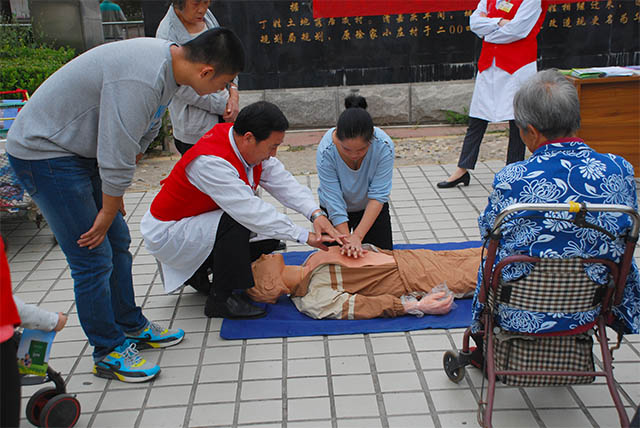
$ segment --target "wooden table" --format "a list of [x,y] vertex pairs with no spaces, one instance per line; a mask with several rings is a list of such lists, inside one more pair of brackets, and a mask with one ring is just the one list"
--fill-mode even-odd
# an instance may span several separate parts
[[595,150],[602,153],[612,153],[622,156],[633,165],[636,177],[640,176],[640,75],[624,77],[610,77],[587,79],[580,79],[570,76],[566,76],[576,87],[580,101],[581,125],[578,135],[591,147]]

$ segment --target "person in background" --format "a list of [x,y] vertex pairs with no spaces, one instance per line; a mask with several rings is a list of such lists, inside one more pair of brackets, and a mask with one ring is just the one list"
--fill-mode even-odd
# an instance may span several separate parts
[[7,136],[7,149],[9,161],[19,180],[41,211],[66,257],[74,283],[75,300],[80,323],[94,350],[94,375],[129,382],[142,382],[156,377],[160,371],[159,366],[142,358],[137,349],[167,347],[179,343],[184,337],[183,329],[168,329],[148,320],[135,302],[132,271],[131,236],[125,218],[124,193],[132,182],[137,162],[157,135],[166,107],[180,86],[189,86],[202,95],[220,90],[244,68],[244,49],[240,40],[230,29],[211,29],[181,47],[162,39],[137,38],[100,45],[78,56],[57,71],[44,82],[20,111]]
[[[108,0],[102,0],[100,4],[100,10],[103,24],[105,22],[122,22],[127,20],[127,19],[119,5]],[[124,29],[121,25],[112,24],[110,25],[103,25],[103,30],[105,41],[110,41],[121,40],[125,38]]]
[[363,254],[362,243],[373,244],[380,249],[392,250],[392,233],[388,202],[392,186],[393,165],[395,153],[394,144],[390,137],[378,127],[374,127],[372,119],[366,109],[366,99],[357,95],[351,95],[345,99],[345,108],[338,120],[337,126],[328,130],[322,138],[317,149],[316,165],[320,182],[318,190],[320,205],[339,232],[347,236],[345,244],[342,248],[343,253],[356,258]]
[[514,120],[512,99],[521,84],[536,73],[537,45],[537,37],[545,16],[541,6],[541,0],[480,0],[476,9],[470,17],[470,28],[479,37],[484,39],[478,65],[478,70],[469,113],[469,124],[464,140],[458,163],[458,167],[447,180],[437,183],[438,188],[450,188],[462,183],[466,186],[470,183],[469,169],[474,169],[477,161],[480,145],[489,122],[509,121],[509,139],[506,164],[524,160],[525,148]]
[[[177,149],[182,155],[190,148],[207,132],[216,124],[220,122],[233,122],[238,115],[239,107],[238,78],[228,84],[227,88],[217,92],[203,96],[199,95],[189,86],[183,86],[177,92],[168,108],[173,129],[174,142]],[[180,44],[184,44],[206,30],[220,26],[215,17],[209,9],[210,0],[174,0],[159,25],[156,33],[156,37]]]

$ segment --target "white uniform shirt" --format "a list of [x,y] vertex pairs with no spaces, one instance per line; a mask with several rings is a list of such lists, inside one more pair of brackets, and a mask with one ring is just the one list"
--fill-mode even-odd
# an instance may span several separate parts
[[[477,75],[469,113],[469,116],[494,122],[514,119],[513,108],[513,98],[520,85],[537,72],[536,60],[527,64],[511,74],[497,67],[494,60],[492,66]],[[501,18],[495,18],[481,17],[480,13],[487,13],[487,0],[481,0],[470,18],[470,26],[472,31],[486,42],[498,44],[508,44],[525,38],[532,30],[542,12],[541,5],[541,0],[524,0],[511,21],[502,27],[497,24]]]
[[[162,221],[155,218],[148,210],[141,221],[140,230],[144,240],[146,249],[160,262],[165,291],[169,293],[174,291],[193,275],[213,250],[218,225],[223,212],[227,212],[233,218],[251,231],[268,238],[283,239],[305,243],[308,239],[309,231],[297,225],[287,216],[277,211],[276,207],[255,195],[253,191],[240,177],[238,172],[232,164],[220,157],[208,155],[196,157],[185,169],[188,180],[198,189],[209,196],[219,205],[220,209],[175,221]],[[278,159],[272,157],[262,163],[261,186],[285,206],[298,212],[309,218],[312,213],[319,208],[309,188],[300,184],[284,167]],[[245,168],[249,181],[253,181],[253,166],[246,163],[240,154],[233,138],[233,127],[228,132],[232,146]]]

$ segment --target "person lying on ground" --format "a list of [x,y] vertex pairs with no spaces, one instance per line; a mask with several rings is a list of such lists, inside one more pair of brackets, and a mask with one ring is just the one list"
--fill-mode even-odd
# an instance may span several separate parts
[[[454,297],[464,297],[473,293],[476,281],[476,274],[481,258],[481,248],[438,251],[424,249],[367,251],[357,259],[342,253],[335,245],[325,252],[321,251],[315,252],[300,266],[285,265],[282,254],[270,254],[261,256],[252,266],[255,286],[247,291],[250,297],[258,302],[273,303],[282,295],[289,294],[299,311],[315,319],[366,319],[380,317],[395,317],[409,314],[443,314],[449,312]],[[450,292],[430,292],[443,283]],[[419,300],[411,298],[412,293],[424,296]]]

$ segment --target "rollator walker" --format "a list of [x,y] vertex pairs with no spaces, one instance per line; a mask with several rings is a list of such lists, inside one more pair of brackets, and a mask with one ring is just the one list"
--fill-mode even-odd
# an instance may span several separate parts
[[[515,386],[543,386],[593,383],[596,376],[604,376],[619,417],[620,425],[624,428],[629,426],[629,421],[615,383],[612,363],[614,350],[620,346],[622,333],[618,332],[617,342],[610,348],[605,327],[614,321],[613,307],[620,304],[631,265],[640,225],[640,215],[632,208],[624,205],[580,204],[573,202],[568,204],[513,204],[501,211],[490,234],[483,267],[483,278],[477,301],[485,305],[482,314],[483,330],[476,334],[482,335],[484,363],[483,371],[488,383],[486,402],[482,400],[482,390],[478,411],[478,423],[484,427],[491,427],[496,381]],[[594,229],[612,241],[621,238],[624,242],[624,251],[618,263],[602,258],[540,258],[523,255],[510,255],[494,265],[505,225],[512,214],[525,211],[529,217],[552,212],[570,212],[576,216],[544,216],[552,221],[571,222],[581,228]],[[536,333],[513,331],[513,322],[508,330],[505,326],[509,310],[554,314],[598,313],[594,321],[585,316],[584,325],[578,320],[570,330],[549,333]],[[472,363],[469,343],[470,327],[464,333],[462,351],[446,351],[443,360],[444,370],[451,381],[458,383],[464,378],[465,366]],[[586,220],[587,212],[614,212],[631,217],[632,225],[619,237]],[[502,272],[509,264],[534,263],[532,271],[525,277],[509,282],[503,282]],[[591,280],[585,272],[585,265],[591,263],[603,264],[609,271],[608,285],[600,285]],[[596,370],[593,355],[593,335],[599,340],[602,357],[602,370]]]

